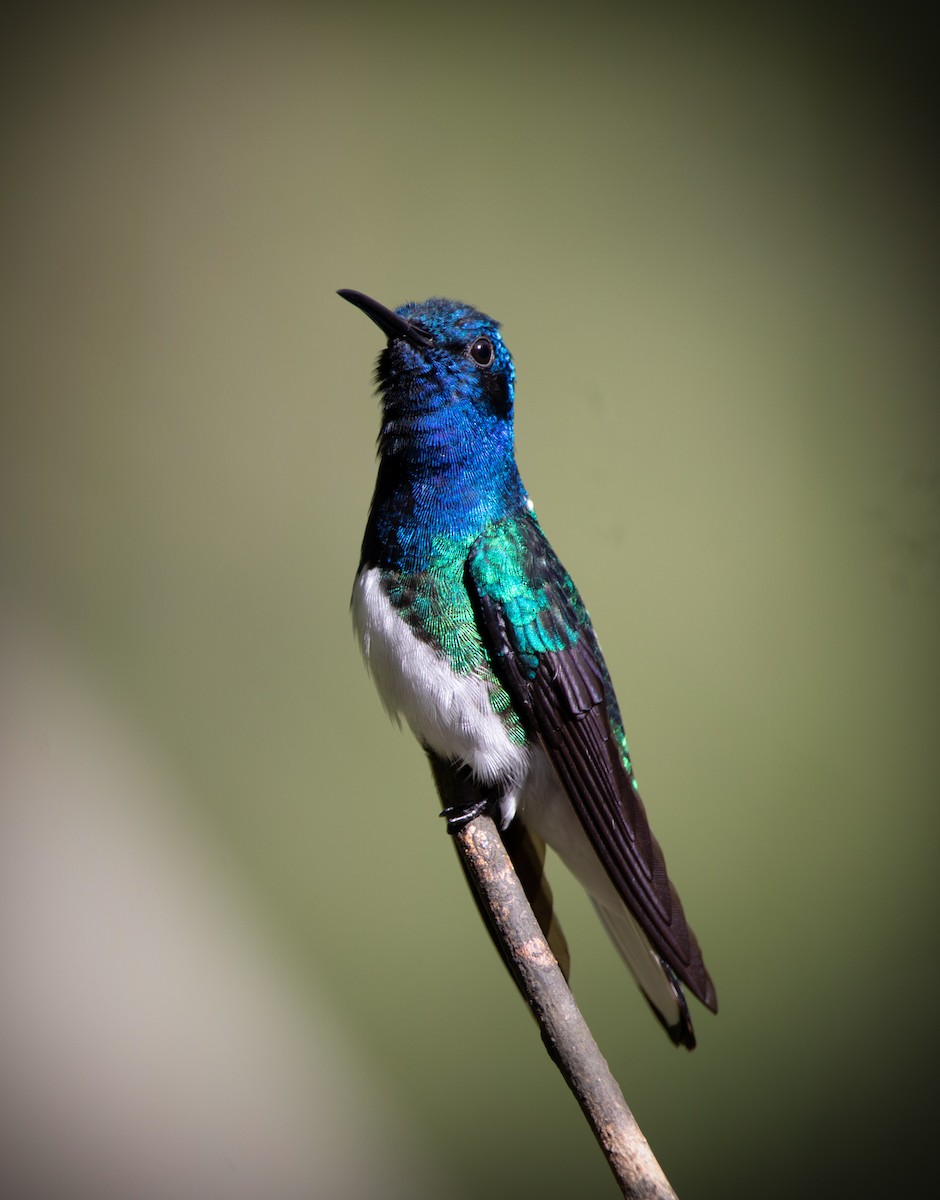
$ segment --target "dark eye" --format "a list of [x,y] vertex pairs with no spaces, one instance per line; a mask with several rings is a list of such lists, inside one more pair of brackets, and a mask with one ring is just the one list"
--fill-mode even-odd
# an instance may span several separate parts
[[494,359],[494,350],[492,342],[487,337],[480,337],[468,346],[468,352],[471,358],[480,366],[485,367],[491,365]]

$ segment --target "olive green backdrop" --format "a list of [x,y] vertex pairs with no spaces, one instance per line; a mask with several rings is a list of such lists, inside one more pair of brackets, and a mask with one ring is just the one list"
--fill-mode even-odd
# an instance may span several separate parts
[[[352,286],[393,305],[439,293],[467,300],[498,318],[517,361],[517,457],[545,528],[585,595],[614,676],[650,814],[719,990],[720,1016],[695,1010],[699,1049],[679,1054],[659,1031],[577,889],[555,869],[578,998],[644,1130],[682,1197],[900,1194],[920,1169],[934,1074],[937,694],[940,545],[936,207],[926,78],[936,60],[937,25],[902,8],[840,26],[778,7],[766,20],[734,5],[656,13],[630,5],[200,4],[35,10],[7,33],[3,84],[1,610],[12,641],[64,648],[83,682],[180,785],[167,819],[184,822],[191,848],[235,887],[292,1002],[340,1030],[435,1183],[388,1181],[388,1195],[612,1196],[605,1166],[480,927],[446,838],[421,752],[384,718],[349,633],[348,600],[374,473],[376,329],[333,294]],[[337,1181],[310,1184],[310,1195],[358,1196]]]

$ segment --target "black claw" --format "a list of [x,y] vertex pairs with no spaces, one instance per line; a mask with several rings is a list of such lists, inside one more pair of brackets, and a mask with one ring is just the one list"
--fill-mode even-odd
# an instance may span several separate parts
[[469,765],[458,760],[444,761],[432,751],[428,750],[429,760],[441,800],[451,802],[443,807],[440,815],[447,820],[447,833],[452,835],[458,832],[474,819],[482,815],[495,816],[500,806],[501,794],[497,788],[474,779]]
[[492,808],[492,800],[484,797],[471,804],[456,804],[445,807],[440,814],[447,821],[447,832],[452,835],[458,832],[474,819],[482,815],[489,815]]

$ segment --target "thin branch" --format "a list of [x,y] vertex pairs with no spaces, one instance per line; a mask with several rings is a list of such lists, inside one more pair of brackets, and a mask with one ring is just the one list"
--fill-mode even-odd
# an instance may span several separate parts
[[546,1047],[578,1101],[624,1194],[630,1200],[678,1200],[624,1099],[623,1095],[575,1002],[571,992],[539,926],[492,819],[480,815],[453,835],[464,869],[475,890],[494,937],[540,1027]]

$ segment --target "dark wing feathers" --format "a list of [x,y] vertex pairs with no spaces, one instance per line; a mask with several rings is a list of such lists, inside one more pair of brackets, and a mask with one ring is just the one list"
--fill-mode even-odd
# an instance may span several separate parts
[[587,614],[578,594],[533,517],[494,526],[472,546],[467,567],[467,585],[480,618],[481,631],[497,673],[531,732],[540,739],[601,861],[620,894],[656,950],[684,984],[709,1008],[717,1008],[715,991],[677,895],[668,878],[663,854],[651,831],[631,770],[616,699]]

